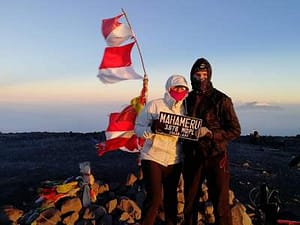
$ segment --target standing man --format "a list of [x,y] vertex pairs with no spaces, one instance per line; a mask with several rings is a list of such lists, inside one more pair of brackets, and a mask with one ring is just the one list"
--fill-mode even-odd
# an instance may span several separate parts
[[212,70],[210,63],[205,58],[198,58],[192,67],[190,75],[192,90],[186,100],[186,104],[188,116],[196,117],[203,120],[202,125],[199,131],[199,141],[185,141],[184,146],[184,165],[183,169],[185,201],[184,220],[184,225],[197,225],[197,219],[198,210],[197,206],[201,192],[201,185],[206,178],[209,193],[209,197],[213,204],[216,221],[215,225],[232,225],[231,213],[229,203],[229,194],[230,178],[227,155],[227,148],[228,142],[233,140],[240,136],[241,128],[232,103],[231,98],[213,87],[211,82]]

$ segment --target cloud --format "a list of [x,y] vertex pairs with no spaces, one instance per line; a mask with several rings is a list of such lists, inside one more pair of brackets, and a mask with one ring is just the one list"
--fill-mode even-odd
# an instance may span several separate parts
[[237,106],[237,109],[242,110],[258,110],[275,111],[279,111],[283,109],[282,107],[265,103],[253,101],[254,102],[247,102]]

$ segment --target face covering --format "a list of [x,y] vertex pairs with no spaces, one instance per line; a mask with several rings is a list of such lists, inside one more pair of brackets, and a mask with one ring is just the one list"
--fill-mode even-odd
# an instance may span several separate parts
[[201,80],[201,83],[200,88],[203,93],[204,93],[208,90],[209,84],[209,82],[206,78],[205,80]]
[[201,91],[203,93],[205,93],[209,88],[210,81],[207,79],[205,79],[201,80],[199,76],[195,75],[193,75],[194,79],[194,83],[196,84],[198,88],[197,89]]
[[176,91],[171,89],[169,92],[170,96],[175,100],[178,102],[179,101],[183,100],[187,94],[188,92],[187,90],[179,92]]

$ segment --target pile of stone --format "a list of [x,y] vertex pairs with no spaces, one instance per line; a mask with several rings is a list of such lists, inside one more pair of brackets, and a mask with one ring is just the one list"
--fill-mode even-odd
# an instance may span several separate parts
[[[113,186],[112,184],[105,183],[101,181],[96,181],[90,172],[89,165],[85,163],[85,167],[81,168],[82,176],[67,180],[61,183],[57,182],[45,182],[38,191],[39,195],[32,209],[25,212],[12,206],[3,207],[0,219],[0,224],[27,225],[63,225],[90,225],[111,225],[140,224],[142,206],[146,196],[143,186],[141,177],[137,176],[132,173],[128,175],[127,180],[125,184]],[[213,212],[213,206],[209,200],[207,185],[203,184],[202,189],[203,195],[199,200],[202,207],[199,211],[199,225],[212,224],[216,221]],[[251,218],[247,215],[245,207],[235,199],[231,191],[231,200],[234,225],[251,225]],[[183,182],[182,179],[178,186],[178,224],[182,224],[184,203],[183,192]],[[164,220],[164,212],[162,206],[157,217],[156,224],[162,224]]]
[[[11,206],[7,206],[3,207],[0,219],[0,224],[43,225],[63,224],[70,225],[75,224],[79,225],[84,224],[106,224],[106,225],[127,223],[132,224],[141,220],[141,205],[145,197],[145,193],[137,181],[137,177],[133,174],[129,174],[126,185],[121,185],[112,190],[109,184],[100,181],[96,181],[91,184],[82,183],[79,179],[71,181],[67,183],[58,184],[51,186],[52,190],[55,189],[55,195],[44,190],[49,189],[50,184],[55,182],[47,182],[48,187],[43,186],[39,191],[39,196],[35,202],[34,208],[26,212]],[[89,197],[86,196],[86,186],[89,190]]]

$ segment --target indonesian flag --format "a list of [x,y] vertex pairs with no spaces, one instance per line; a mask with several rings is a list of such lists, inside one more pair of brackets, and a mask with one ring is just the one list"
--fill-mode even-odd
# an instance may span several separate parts
[[[121,150],[133,153],[139,152],[139,150],[145,141],[141,138],[138,138],[134,133],[134,123],[135,119],[134,120],[128,119],[130,120],[119,120],[121,113],[116,112],[110,114],[109,123],[105,133],[106,140],[103,141],[97,144],[96,146],[99,156],[101,156],[105,153],[111,151]],[[137,112],[130,111],[134,114],[129,117],[135,117]]]
[[106,41],[108,46],[119,46],[125,41],[132,37],[133,37],[133,35],[132,31],[128,25],[119,22],[119,18],[123,16],[125,14],[121,14],[117,16],[112,18],[104,19],[102,21],[102,33]]
[[97,76],[104,83],[114,83],[125,80],[134,79],[143,79],[142,75],[137,74],[132,66],[131,59],[131,52],[132,48],[135,43],[136,42],[132,42],[132,43],[123,46],[117,47],[109,47],[105,48],[105,49],[102,61],[99,67],[99,72]]
[[135,121],[136,117],[145,105],[147,96],[148,88],[148,79],[144,79],[143,83],[143,87],[140,96],[133,98],[128,106],[123,109],[119,114],[119,112],[111,113],[109,119],[109,123],[107,128],[104,132],[104,136],[96,146],[99,156],[101,156],[105,153],[111,151],[121,150],[133,153],[139,152],[142,147],[144,143],[144,138],[139,138],[135,135],[134,130]]

